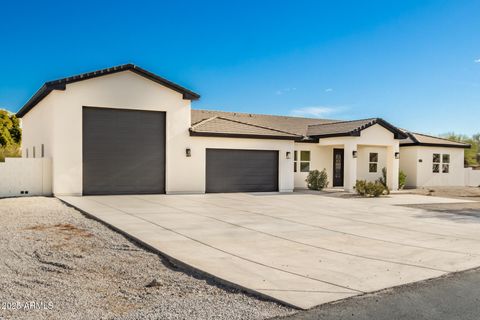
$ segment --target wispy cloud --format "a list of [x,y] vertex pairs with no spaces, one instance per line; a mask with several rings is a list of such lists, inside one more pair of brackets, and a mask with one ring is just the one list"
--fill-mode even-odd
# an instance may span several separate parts
[[286,88],[278,90],[274,93],[277,95],[283,95],[283,94],[291,92],[297,90],[295,87],[290,87],[292,88]]
[[480,57],[479,59],[475,59],[474,62],[476,63],[480,63]]
[[328,88],[323,91],[327,92],[331,92],[335,91],[331,88]]
[[303,116],[324,117],[333,114],[339,113],[344,111],[346,109],[343,107],[339,107],[317,106],[309,106],[311,107],[306,107],[295,109],[291,111],[291,114],[295,116]]

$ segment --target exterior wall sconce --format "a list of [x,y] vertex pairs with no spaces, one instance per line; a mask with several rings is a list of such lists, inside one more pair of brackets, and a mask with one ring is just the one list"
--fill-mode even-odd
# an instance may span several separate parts
[[185,152],[186,150],[185,154],[186,152],[186,157],[191,157],[191,149],[190,148],[186,148]]
[[355,151],[352,151],[352,156],[353,158],[357,158],[358,155],[357,150],[353,150]]
[[419,159],[418,162],[421,163],[424,161],[421,159]]
[[288,151],[286,153],[286,159],[291,159],[291,153],[292,152]]
[[395,152],[395,159],[399,159],[400,157],[400,153],[399,152]]

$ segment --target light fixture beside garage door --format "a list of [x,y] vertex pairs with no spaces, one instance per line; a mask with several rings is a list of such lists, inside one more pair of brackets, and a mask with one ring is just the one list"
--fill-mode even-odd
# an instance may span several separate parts
[[186,156],[187,157],[191,157],[191,149],[190,148],[186,148],[185,152]]

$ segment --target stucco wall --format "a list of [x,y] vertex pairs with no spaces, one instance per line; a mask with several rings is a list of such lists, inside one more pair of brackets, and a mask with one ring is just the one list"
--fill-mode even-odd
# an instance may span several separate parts
[[[416,179],[414,179],[407,177],[408,187],[415,187],[440,186],[465,186],[464,159],[464,149],[460,148],[431,147],[421,146],[409,146],[407,147],[402,147],[401,158],[402,167],[407,175],[413,176],[415,171],[414,164],[416,167]],[[434,153],[445,154],[450,154],[450,162],[449,173],[442,173],[441,167],[439,173],[433,173],[432,170]]]
[[400,147],[400,169],[407,175],[406,182],[406,188],[412,188],[417,186],[417,179],[418,157],[418,148],[414,147]]
[[[168,189],[168,193],[180,193],[205,192],[205,188],[206,148],[232,149],[271,150],[279,151],[279,192],[288,192],[292,191],[294,187],[293,172],[293,158],[294,142],[286,140],[254,139],[229,138],[209,137],[190,137],[188,144],[184,146],[191,148],[191,157],[185,158],[185,148],[183,148],[180,157],[184,157],[186,164],[182,167],[174,168],[175,172],[175,179],[179,179]],[[290,159],[286,159],[286,151],[291,153]]]
[[[58,195],[82,195],[82,106],[160,111],[166,112],[166,193],[189,192],[205,192],[205,148],[228,148],[278,150],[280,155],[279,166],[280,166],[279,187],[281,191],[291,191],[293,187],[293,172],[287,168],[293,168],[293,141],[249,139],[190,137],[188,130],[191,124],[191,109],[189,100],[184,100],[181,94],[129,71],[117,73],[69,84],[65,91],[53,91],[24,117],[25,134],[23,144],[27,147],[44,143],[46,148],[47,155],[53,157],[53,194]],[[192,157],[185,157],[185,148],[192,149]],[[285,151],[292,152],[292,159],[285,159]]]
[[6,158],[4,162],[0,162],[0,197],[15,196],[47,195],[51,195],[52,191],[51,180],[51,162],[49,158]]
[[[295,143],[295,149],[298,153],[298,157],[297,172],[294,173],[294,184],[295,188],[299,189],[303,189],[307,188],[307,184],[305,180],[308,175],[308,172],[300,172],[300,151],[310,151],[311,158],[310,165],[310,170],[320,170],[326,169],[328,175],[329,187],[333,186],[332,185],[333,169],[333,146],[328,146],[324,147],[314,143]],[[291,172],[293,172],[293,161],[292,163]],[[293,154],[292,157],[293,160]]]
[[465,168],[465,185],[467,186],[476,187],[480,187],[480,170],[474,170],[471,168]]
[[[382,168],[386,168],[387,164],[386,153],[388,148],[384,147],[358,146],[357,151],[358,151],[357,168],[357,174],[358,180],[374,181],[382,176]],[[377,172],[373,173],[369,171],[369,157],[370,153],[378,153]]]

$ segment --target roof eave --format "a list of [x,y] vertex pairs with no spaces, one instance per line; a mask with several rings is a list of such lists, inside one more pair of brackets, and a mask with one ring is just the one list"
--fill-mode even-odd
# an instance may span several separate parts
[[212,137],[235,138],[240,138],[263,139],[286,140],[295,140],[299,138],[295,136],[287,136],[269,135],[247,134],[228,133],[210,132],[203,132],[195,131],[190,129],[189,132],[190,132],[190,136],[205,137]]
[[406,143],[404,144],[400,144],[400,147],[424,146],[427,147],[439,147],[454,148],[458,148],[467,149],[471,148],[471,145],[467,144],[463,145],[441,144],[431,143]]

